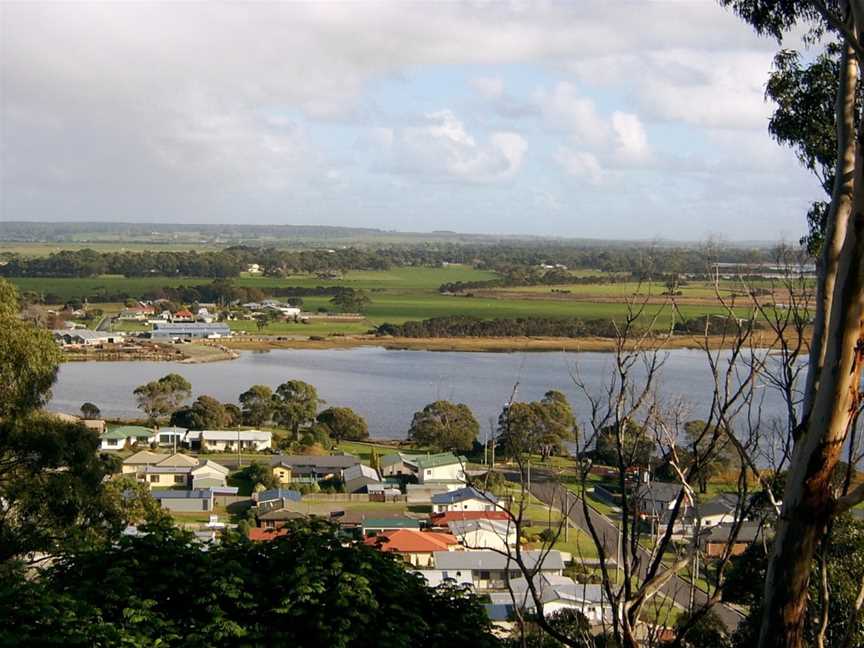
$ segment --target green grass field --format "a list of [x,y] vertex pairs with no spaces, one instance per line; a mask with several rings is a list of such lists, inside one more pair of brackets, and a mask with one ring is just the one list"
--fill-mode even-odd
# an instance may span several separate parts
[[[372,301],[364,321],[330,322],[317,320],[307,324],[281,322],[269,324],[262,332],[271,335],[299,335],[363,334],[374,326],[387,322],[396,324],[435,317],[461,315],[485,318],[517,318],[534,317],[594,319],[606,320],[622,317],[626,311],[626,304],[607,301],[633,293],[639,286],[634,283],[580,286],[573,286],[573,291],[597,296],[597,301],[538,298],[538,293],[552,291],[548,286],[511,289],[499,296],[475,297],[439,294],[438,288],[442,283],[492,279],[495,274],[465,266],[453,265],[439,268],[419,267],[394,268],[386,271],[349,272],[340,280],[326,280],[307,275],[282,278],[258,277],[242,277],[236,280],[237,285],[265,289],[279,287],[343,286],[366,290]],[[20,291],[31,291],[41,295],[53,294],[65,299],[92,298],[102,293],[116,294],[125,293],[135,298],[163,287],[191,286],[209,283],[210,279],[200,278],[103,276],[84,279],[20,278],[10,279]],[[709,314],[724,314],[724,308],[720,304],[680,305],[680,313],[686,318]],[[651,306],[644,311],[647,320],[660,310],[659,327],[668,327],[673,315],[669,307]],[[313,312],[321,308],[330,308],[329,297],[305,297],[303,309]],[[700,283],[686,288],[690,297],[710,297],[714,290]],[[259,332],[253,321],[231,321],[232,330],[255,334]],[[656,294],[662,293],[662,287],[656,284],[651,290]],[[520,298],[519,292],[532,293],[529,298]]]

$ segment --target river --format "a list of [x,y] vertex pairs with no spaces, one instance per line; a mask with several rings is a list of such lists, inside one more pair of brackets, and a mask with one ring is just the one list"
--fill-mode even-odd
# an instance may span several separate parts
[[[342,350],[274,350],[266,352],[243,352],[238,360],[203,364],[186,364],[163,362],[71,362],[62,364],[49,409],[75,414],[85,400],[96,403],[107,417],[140,417],[132,395],[133,388],[171,372],[182,374],[193,386],[194,395],[207,394],[226,402],[236,402],[239,394],[253,384],[277,385],[292,378],[312,383],[329,406],[349,406],[366,418],[372,438],[405,438],[413,413],[432,401],[442,399],[469,404],[485,432],[491,418],[495,420],[518,380],[518,400],[537,400],[549,389],[559,389],[570,398],[579,419],[588,417],[587,405],[570,376],[576,368],[593,393],[599,394],[612,369],[612,354],[605,352],[579,353],[501,353],[402,351],[367,347]],[[712,388],[712,379],[702,351],[674,350],[666,352],[658,389],[663,399],[685,398],[695,418],[705,416]],[[780,415],[779,403],[767,389],[763,416]]]

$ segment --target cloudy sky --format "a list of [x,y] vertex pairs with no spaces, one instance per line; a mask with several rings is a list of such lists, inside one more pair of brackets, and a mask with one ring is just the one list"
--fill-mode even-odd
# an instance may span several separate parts
[[816,182],[768,137],[764,85],[776,43],[756,37],[747,26],[711,1],[582,1],[570,3],[476,2],[463,4],[414,2],[268,3],[0,3],[0,220],[38,220],[330,224],[418,231],[439,230],[616,238],[698,239],[717,234],[732,240],[796,238],[803,232],[806,205],[821,194]]

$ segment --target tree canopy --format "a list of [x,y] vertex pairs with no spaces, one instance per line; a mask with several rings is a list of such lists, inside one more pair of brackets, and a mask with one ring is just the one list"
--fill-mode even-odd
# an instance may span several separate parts
[[324,410],[317,416],[318,423],[325,428],[330,437],[338,441],[346,440],[351,441],[359,441],[369,437],[368,425],[364,418],[348,407],[332,407]]
[[547,392],[541,400],[528,403],[514,402],[504,409],[499,419],[499,440],[505,452],[515,455],[521,453],[539,453],[544,459],[563,450],[563,442],[576,440],[577,428],[571,407],[562,391],[552,390]]
[[440,400],[427,405],[420,411],[414,414],[409,432],[409,438],[415,443],[441,450],[467,451],[471,449],[479,434],[479,425],[469,407],[464,404],[455,404],[448,401]]
[[192,430],[219,429],[228,426],[230,416],[224,405],[216,399],[207,395],[201,395],[189,406],[182,407],[172,413],[170,421],[171,425],[182,427]]
[[273,417],[276,405],[273,398],[273,392],[271,388],[265,385],[256,384],[251,387],[240,395],[239,398],[244,423],[253,426],[260,426],[270,421]]
[[280,424],[292,430],[295,440],[299,440],[301,430],[312,425],[316,417],[320,401],[315,386],[299,380],[290,380],[278,385],[275,395],[275,409],[274,418]]
[[326,521],[289,522],[286,535],[271,542],[251,543],[244,538],[229,539],[204,551],[190,534],[170,527],[151,525],[144,536],[120,538],[118,542],[69,555],[47,571],[44,577],[35,581],[16,573],[4,572],[0,595],[5,620],[0,626],[0,645],[137,646],[197,646],[314,645],[346,648],[388,645],[438,646],[444,637],[452,646],[497,646],[483,607],[474,595],[450,585],[431,590],[422,578],[407,571],[399,560],[362,544],[346,543]]
[[153,422],[160,417],[170,415],[179,408],[181,404],[190,398],[192,388],[190,383],[182,375],[172,373],[138,387],[133,392],[139,407]]

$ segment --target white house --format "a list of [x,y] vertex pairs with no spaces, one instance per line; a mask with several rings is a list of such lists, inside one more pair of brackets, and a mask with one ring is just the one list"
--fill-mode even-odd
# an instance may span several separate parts
[[[542,604],[544,616],[549,617],[563,610],[575,610],[581,612],[593,626],[611,622],[612,610],[605,598],[602,585],[577,583],[568,577],[543,573],[534,577],[533,582]],[[510,586],[513,592],[494,592],[489,594],[494,616],[495,608],[500,608],[504,620],[512,615],[514,604],[527,611],[532,612],[537,608],[534,599],[530,592],[527,580],[521,576],[510,581]]]
[[464,487],[449,492],[432,495],[431,499],[433,515],[453,511],[495,511],[498,500],[493,494],[481,492],[472,487]]
[[201,463],[190,471],[191,485],[193,489],[204,488],[212,488],[225,487],[227,484],[227,477],[231,470],[219,464],[209,460],[202,460]]
[[398,476],[402,475],[416,477],[418,484],[451,483],[465,484],[464,464],[468,461],[463,457],[458,457],[452,453],[446,452],[429,455],[414,455],[402,453],[387,455],[382,458],[382,476]]
[[516,546],[518,539],[515,525],[509,520],[499,520],[479,518],[474,519],[454,520],[448,523],[449,530],[462,545],[469,549],[489,549],[501,551],[506,551],[508,546],[512,548]]
[[218,452],[242,450],[263,451],[272,447],[272,433],[268,431],[252,430],[235,431],[231,430],[204,430],[202,431],[188,431],[185,438],[185,442],[190,448]]
[[[506,589],[506,580],[509,574],[511,581],[522,576],[520,569],[513,560],[494,550],[478,550],[476,551],[440,551],[434,553],[434,569],[442,572],[440,576],[443,579],[451,579],[457,582],[466,582],[470,573],[470,581],[476,591],[485,591]],[[521,553],[525,566],[530,569],[537,569],[538,573],[561,576],[564,568],[563,557],[559,551],[553,549],[547,553],[539,550],[528,550]]]
[[100,449],[105,450],[120,450],[137,444],[140,446],[149,445],[156,442],[156,434],[154,430],[146,427],[128,425],[126,426],[115,426],[108,429],[109,430],[100,436]]

